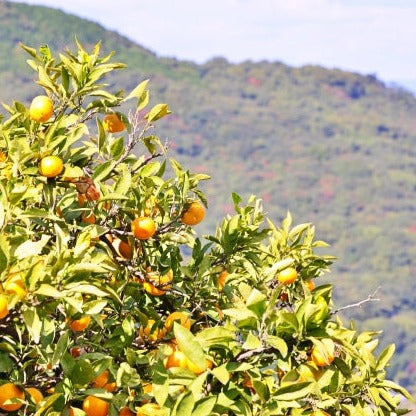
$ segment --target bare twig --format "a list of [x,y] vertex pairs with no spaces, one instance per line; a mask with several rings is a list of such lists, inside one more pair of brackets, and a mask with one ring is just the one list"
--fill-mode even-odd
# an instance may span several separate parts
[[358,302],[341,307],[331,312],[332,315],[336,314],[341,311],[357,307],[359,308],[360,307],[366,303],[371,302],[380,301],[380,299],[375,297],[377,293],[380,288],[380,286],[376,288],[376,290],[365,299]]

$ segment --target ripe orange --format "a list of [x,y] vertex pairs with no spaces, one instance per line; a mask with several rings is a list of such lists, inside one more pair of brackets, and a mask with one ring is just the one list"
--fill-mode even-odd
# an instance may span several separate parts
[[112,244],[118,254],[122,257],[128,260],[132,259],[132,248],[130,244],[116,237],[112,243]]
[[89,325],[91,320],[90,316],[87,315],[75,320],[68,320],[68,325],[71,330],[75,332],[80,332],[86,329]]
[[312,349],[311,358],[317,367],[322,367],[330,365],[334,359],[335,355],[335,345],[331,338],[325,338],[321,339],[322,345],[315,345]]
[[43,395],[40,390],[34,387],[29,387],[25,389],[27,393],[31,396],[31,398],[35,404],[36,404],[40,403],[43,399]]
[[146,326],[141,326],[139,330],[139,335],[141,339],[146,340],[153,342],[154,342],[161,339],[165,336],[165,331],[163,328],[159,328],[157,327],[151,332],[152,328],[155,324],[155,320],[151,319],[150,318],[147,322]]
[[315,282],[311,279],[306,282],[306,285],[309,290],[310,291],[312,292],[315,288],[316,287]]
[[175,311],[168,316],[165,322],[165,326],[166,332],[169,332],[172,328],[175,321],[176,321],[181,325],[189,330],[191,326],[191,321],[189,316],[187,313],[179,311]]
[[92,386],[95,388],[102,388],[108,383],[109,379],[109,371],[107,370],[105,370],[98,375],[92,380]]
[[203,205],[201,203],[197,202],[192,202],[186,210],[182,215],[181,220],[184,224],[191,226],[199,224],[204,218],[205,216],[205,209]]
[[125,126],[123,122],[117,114],[113,113],[112,114],[108,114],[104,117],[103,124],[105,130],[111,133],[115,133],[123,131],[125,128]]
[[32,101],[29,110],[29,116],[32,120],[40,122],[45,122],[49,120],[53,113],[53,102],[49,97],[44,95],[40,95],[35,97]]
[[208,368],[212,368],[213,364],[211,360],[205,359],[205,363],[202,366],[196,365],[187,359],[187,368],[192,372],[197,375],[199,375],[206,371]]
[[108,392],[114,392],[117,388],[116,382],[111,382],[106,384],[105,384],[103,388]]
[[229,273],[225,270],[223,270],[218,277],[218,291],[221,292],[222,292],[224,287]]
[[133,220],[131,224],[131,230],[135,238],[142,240],[146,240],[150,238],[155,234],[156,230],[156,225],[154,221],[149,217],[138,217]]
[[87,215],[84,211],[81,215],[81,222],[89,224],[95,224],[96,220],[95,214],[91,213]]
[[26,296],[27,292],[22,277],[20,273],[11,273],[5,283],[3,285],[4,291],[8,294],[16,295],[20,298],[18,299],[22,299]]
[[8,300],[6,296],[2,295],[0,295],[0,319],[2,319],[6,317],[9,313],[8,306]]
[[9,382],[4,384],[0,386],[0,409],[10,412],[18,410],[22,407],[23,403],[15,403],[5,404],[8,400],[15,399],[15,398],[24,400],[25,396],[23,391],[13,383]]
[[291,284],[291,283],[295,282],[298,276],[297,270],[292,267],[289,267],[285,269],[278,273],[277,278],[279,282],[285,285]]
[[180,350],[176,349],[175,349],[171,355],[167,357],[164,361],[164,364],[167,369],[174,367],[187,368],[188,361],[185,355]]
[[149,272],[145,275],[147,280],[143,282],[143,286],[146,291],[150,294],[154,296],[160,296],[164,295],[167,291],[171,289],[171,283],[173,280],[173,273],[171,269],[164,275],[160,276],[158,272]]
[[87,416],[106,416],[108,415],[109,407],[109,403],[106,401],[97,397],[90,395],[85,398],[83,402],[83,409]]
[[120,409],[119,416],[134,416],[134,413],[127,407],[122,407],[124,408]]
[[64,165],[62,159],[55,155],[51,155],[42,158],[40,162],[38,167],[40,175],[44,176],[48,178],[53,178],[61,174],[64,169]]
[[0,151],[0,163],[2,163],[6,161],[7,160],[7,156],[4,152]]
[[159,416],[161,408],[158,404],[154,403],[147,403],[140,407],[136,415],[137,416],[146,416],[154,414],[153,412],[156,411]]

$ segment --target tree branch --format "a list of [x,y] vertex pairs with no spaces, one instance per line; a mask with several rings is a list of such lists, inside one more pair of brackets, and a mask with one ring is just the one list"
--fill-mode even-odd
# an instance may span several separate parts
[[380,299],[375,297],[377,293],[380,288],[380,286],[376,288],[376,290],[365,299],[358,302],[341,307],[331,312],[332,315],[336,314],[341,311],[357,307],[359,308],[360,307],[366,303],[371,302],[380,301]]

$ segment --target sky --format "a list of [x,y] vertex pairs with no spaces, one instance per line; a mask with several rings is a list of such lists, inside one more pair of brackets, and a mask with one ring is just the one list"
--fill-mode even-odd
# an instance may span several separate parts
[[318,64],[328,68],[338,68],[368,74],[374,74],[383,81],[394,82],[416,88],[416,0],[165,0],[157,2],[153,0],[24,0],[25,3],[43,5],[57,8],[99,23],[126,36],[161,56],[175,57],[201,63],[215,57],[222,56],[235,63],[249,59],[255,61],[280,61],[290,65]]

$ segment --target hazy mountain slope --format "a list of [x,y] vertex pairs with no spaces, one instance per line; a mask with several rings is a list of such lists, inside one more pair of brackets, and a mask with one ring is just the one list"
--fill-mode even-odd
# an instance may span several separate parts
[[416,100],[412,95],[400,90],[388,88],[373,76],[315,67],[292,68],[278,62],[247,62],[234,66],[220,57],[202,65],[160,58],[151,52],[96,24],[50,9],[0,1],[0,101],[17,98],[27,103],[37,91],[30,83],[34,76],[25,63],[26,56],[17,45],[21,41],[35,47],[45,42],[59,52],[72,44],[75,33],[84,45],[92,45],[102,39],[105,50],[117,50],[116,58],[127,63],[130,67],[110,82],[120,88],[129,89],[141,79],[150,77],[154,101],[167,101],[174,112],[160,126],[158,133],[169,140],[174,154],[186,166],[212,174],[213,178],[207,186],[210,208],[204,231],[212,231],[220,216],[231,211],[230,192],[236,191],[245,195],[255,193],[264,199],[266,209],[274,220],[280,219],[289,208],[296,222],[310,221],[316,224],[319,237],[332,243],[331,252],[340,258],[329,278],[335,283],[337,303],[341,306],[364,299],[378,287],[381,301],[350,310],[348,314],[376,329],[386,328],[386,341],[397,341],[400,356],[393,369],[398,379],[410,386],[416,384],[415,312],[416,300],[412,293],[416,286]]

